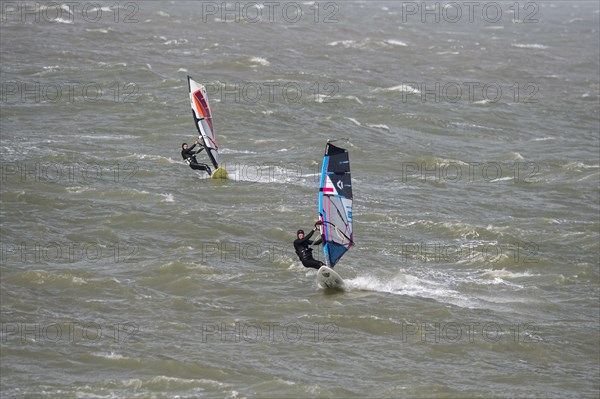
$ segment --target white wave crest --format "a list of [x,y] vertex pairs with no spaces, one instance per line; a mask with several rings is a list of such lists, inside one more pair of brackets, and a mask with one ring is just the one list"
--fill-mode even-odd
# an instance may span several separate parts
[[540,44],[522,44],[514,43],[510,45],[513,47],[527,49],[546,49],[549,47],[548,46]]
[[392,130],[387,125],[383,124],[366,124],[366,126],[373,128],[380,129],[388,131]]
[[270,63],[267,59],[260,57],[255,57],[257,56],[250,58],[250,62],[265,66],[269,66],[270,64]]
[[414,94],[418,94],[422,93],[418,89],[406,84],[401,84],[396,86],[385,88],[378,88],[373,91],[395,92],[402,92]]
[[165,202],[170,203],[175,202],[173,194],[169,193],[162,193],[160,194],[163,198],[164,199],[160,202]]
[[391,39],[389,40],[385,40],[385,44],[386,43],[390,45],[406,47],[407,45],[406,43],[398,40]]

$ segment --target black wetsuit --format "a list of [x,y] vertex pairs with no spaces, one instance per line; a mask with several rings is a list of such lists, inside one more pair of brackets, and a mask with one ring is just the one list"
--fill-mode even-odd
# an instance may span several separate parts
[[191,168],[195,170],[205,170],[210,176],[211,171],[209,166],[205,164],[199,163],[196,158],[195,155],[205,149],[202,147],[196,152],[191,152],[196,145],[197,144],[193,144],[192,146],[187,149],[182,149],[181,154],[184,160],[186,160]]
[[320,238],[316,241],[311,241],[310,239],[314,233],[314,230],[312,231],[301,239],[296,239],[293,243],[296,252],[303,265],[306,267],[318,269],[325,264],[319,260],[315,260],[312,255],[312,248],[309,248],[309,245],[318,245],[322,243],[322,239]]

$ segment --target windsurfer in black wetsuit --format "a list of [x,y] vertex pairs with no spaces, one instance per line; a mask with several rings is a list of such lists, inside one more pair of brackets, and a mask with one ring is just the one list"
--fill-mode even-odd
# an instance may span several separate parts
[[200,146],[199,150],[195,152],[192,152],[196,145],[200,144],[197,138],[195,142],[190,148],[187,143],[182,143],[182,148],[181,155],[184,160],[192,169],[197,170],[205,170],[210,176],[212,173],[210,168],[208,165],[198,162],[195,156],[197,154],[204,150],[204,146]]
[[315,231],[319,228],[316,226],[322,223],[320,221],[315,224],[314,228],[306,237],[303,230],[297,230],[297,239],[293,243],[296,252],[298,256],[302,263],[305,267],[318,269],[325,264],[319,260],[315,260],[312,255],[312,248],[309,248],[309,245],[318,245],[322,243],[322,238],[320,238],[314,242],[310,240]]

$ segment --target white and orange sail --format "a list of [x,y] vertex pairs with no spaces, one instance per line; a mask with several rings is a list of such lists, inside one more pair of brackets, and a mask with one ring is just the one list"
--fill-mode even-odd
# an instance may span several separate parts
[[215,136],[212,119],[212,115],[208,101],[206,89],[203,85],[195,81],[188,75],[189,95],[195,123],[201,138],[202,143],[211,162],[215,170],[219,168],[218,149],[218,145]]

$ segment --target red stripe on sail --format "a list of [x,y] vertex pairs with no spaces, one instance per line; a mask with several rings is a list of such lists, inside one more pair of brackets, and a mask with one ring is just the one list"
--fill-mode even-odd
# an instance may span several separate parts
[[202,93],[201,90],[197,90],[193,95],[195,100],[196,107],[199,111],[204,119],[205,119],[211,130],[211,134],[213,133],[212,118],[210,109],[207,103],[205,98]]

